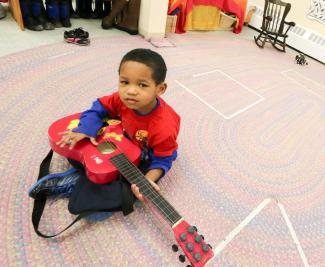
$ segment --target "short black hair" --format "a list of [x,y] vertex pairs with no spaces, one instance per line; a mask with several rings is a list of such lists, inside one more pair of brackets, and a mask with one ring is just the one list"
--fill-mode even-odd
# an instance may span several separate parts
[[130,51],[126,54],[123,57],[120,63],[118,71],[120,74],[120,71],[122,64],[128,61],[133,61],[138,62],[144,64],[150,68],[152,69],[152,77],[156,84],[160,84],[160,83],[165,81],[167,69],[165,62],[161,55],[156,52],[149,49],[139,48]]

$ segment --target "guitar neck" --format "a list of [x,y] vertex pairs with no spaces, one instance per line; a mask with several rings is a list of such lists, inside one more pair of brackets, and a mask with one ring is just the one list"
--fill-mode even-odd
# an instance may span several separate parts
[[110,160],[114,166],[118,169],[125,179],[131,184],[136,184],[139,188],[140,192],[149,200],[151,201],[160,212],[165,219],[169,221],[173,226],[177,222],[182,218],[181,216],[166,199],[163,198],[161,194],[155,190],[151,183],[150,183],[136,166],[122,153],[117,155],[110,158]]

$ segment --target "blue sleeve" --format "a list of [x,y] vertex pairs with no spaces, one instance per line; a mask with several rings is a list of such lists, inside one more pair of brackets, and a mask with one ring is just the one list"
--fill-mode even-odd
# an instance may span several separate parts
[[159,168],[163,170],[163,173],[161,177],[165,175],[170,169],[172,165],[172,163],[177,157],[177,150],[175,150],[172,154],[171,156],[160,157],[154,156],[153,152],[151,151],[149,152],[149,156],[151,160],[151,163],[148,169],[148,170],[153,169],[157,169]]
[[80,117],[80,121],[78,127],[73,129],[72,131],[75,132],[83,133],[91,137],[96,137],[99,130],[102,127],[103,123],[103,119],[108,116],[108,112],[107,111],[102,105],[98,99],[97,100],[93,102],[91,108],[81,113]]

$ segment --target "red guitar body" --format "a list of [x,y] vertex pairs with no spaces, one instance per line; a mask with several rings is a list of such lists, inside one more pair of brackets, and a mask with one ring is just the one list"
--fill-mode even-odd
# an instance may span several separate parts
[[[57,153],[70,159],[76,160],[82,163],[85,168],[87,176],[92,182],[100,184],[108,183],[115,180],[118,177],[119,173],[118,169],[109,161],[110,158],[120,153],[124,153],[135,165],[139,164],[141,151],[139,147],[123,135],[123,129],[120,121],[116,120],[108,120],[107,122],[109,125],[101,129],[96,141],[100,144],[96,146],[92,144],[89,139],[82,140],[75,145],[73,149],[69,149],[68,145],[61,147],[56,144],[62,137],[62,133],[77,127],[79,122],[80,112],[60,119],[56,121],[49,127],[48,132],[49,140],[51,148]],[[111,144],[116,144],[115,149]]]

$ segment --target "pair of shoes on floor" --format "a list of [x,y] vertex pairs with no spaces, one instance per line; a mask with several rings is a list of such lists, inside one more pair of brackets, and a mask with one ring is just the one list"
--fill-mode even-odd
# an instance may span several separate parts
[[54,25],[50,22],[42,15],[38,17],[28,16],[27,16],[23,18],[25,28],[26,28],[33,31],[53,30],[55,29]]
[[81,28],[76,28],[74,29],[69,31],[65,31],[64,34],[64,40],[69,43],[73,43],[79,45],[88,45],[90,44],[89,33]]
[[30,188],[29,192],[29,196],[35,199],[39,199],[51,196],[56,196],[69,197],[74,188],[76,183],[80,177],[80,171],[75,168],[71,168],[65,172],[59,173],[52,173],[47,175],[43,177],[39,180]]

